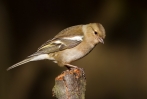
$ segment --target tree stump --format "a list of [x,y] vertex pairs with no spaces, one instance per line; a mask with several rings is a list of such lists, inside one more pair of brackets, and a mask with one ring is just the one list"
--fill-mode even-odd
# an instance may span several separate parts
[[53,88],[53,96],[59,99],[85,99],[86,83],[85,73],[84,72],[82,68],[70,68],[72,69],[68,70],[65,71],[55,78],[55,84]]

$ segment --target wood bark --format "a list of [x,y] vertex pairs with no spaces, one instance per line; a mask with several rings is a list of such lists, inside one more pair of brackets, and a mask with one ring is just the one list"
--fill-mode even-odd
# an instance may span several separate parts
[[86,83],[86,79],[85,74],[83,69],[79,68],[70,68],[72,69],[68,70],[65,71],[55,78],[55,84],[53,88],[53,96],[59,99],[85,99]]

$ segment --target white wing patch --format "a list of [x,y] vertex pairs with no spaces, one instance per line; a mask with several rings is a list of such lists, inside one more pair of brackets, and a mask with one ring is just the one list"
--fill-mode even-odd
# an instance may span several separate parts
[[59,40],[57,40],[52,43],[60,44],[64,43]]
[[65,37],[62,39],[74,40],[78,41],[82,41],[83,40],[83,36],[76,36],[72,37]]

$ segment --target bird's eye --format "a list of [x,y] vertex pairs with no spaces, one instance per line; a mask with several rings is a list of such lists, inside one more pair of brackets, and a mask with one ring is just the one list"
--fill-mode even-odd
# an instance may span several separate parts
[[94,34],[97,35],[98,34],[97,31],[94,31]]

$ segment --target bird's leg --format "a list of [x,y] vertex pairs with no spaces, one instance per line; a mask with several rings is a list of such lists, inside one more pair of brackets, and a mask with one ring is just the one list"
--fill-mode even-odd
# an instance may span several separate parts
[[70,70],[72,68],[77,68],[79,67],[69,64],[64,65]]
[[85,77],[86,80],[85,74],[83,68],[79,68],[76,66],[69,64],[64,65],[66,66],[70,71],[72,67],[73,68],[79,69],[83,72],[83,76]]

